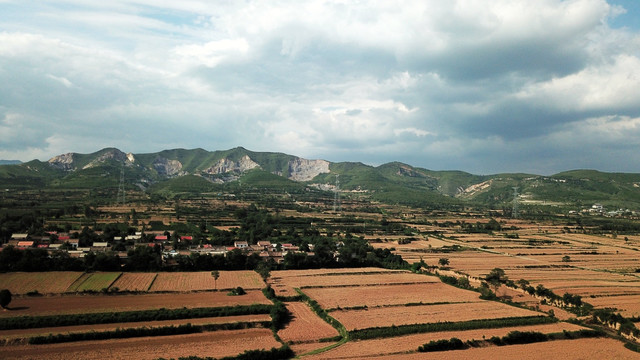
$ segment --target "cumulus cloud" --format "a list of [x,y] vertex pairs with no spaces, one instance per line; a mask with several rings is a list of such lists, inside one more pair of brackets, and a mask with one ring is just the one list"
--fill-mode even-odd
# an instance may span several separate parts
[[[495,0],[369,2],[313,1],[237,2],[122,0],[105,2],[64,1],[26,5],[18,1],[2,2],[0,10],[7,14],[0,21],[0,86],[0,158],[43,159],[68,151],[90,152],[112,145],[125,151],[148,152],[172,147],[218,149],[242,146],[259,151],[279,151],[311,158],[358,161],[374,164],[397,160],[432,169],[458,169],[481,173],[516,171],[548,173],[579,167],[640,171],[628,164],[640,161],[631,144],[636,144],[639,106],[640,35],[631,27],[610,27],[610,22],[627,10],[604,0]],[[576,153],[592,153],[589,143],[615,150],[616,158],[604,162],[607,151],[577,159]]]

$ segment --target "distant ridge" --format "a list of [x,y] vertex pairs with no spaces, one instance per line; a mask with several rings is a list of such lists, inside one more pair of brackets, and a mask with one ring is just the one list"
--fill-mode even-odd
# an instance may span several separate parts
[[0,165],[15,165],[23,163],[19,160],[0,160]]
[[172,149],[151,153],[129,154],[115,148],[106,148],[90,154],[68,153],[56,156],[45,162],[35,160],[25,163],[16,162],[0,167],[0,187],[7,189],[94,189],[117,190],[123,168],[128,191],[138,191],[165,196],[180,194],[218,193],[232,189],[262,189],[284,193],[323,191],[335,191],[336,175],[339,175],[340,190],[381,202],[414,206],[446,207],[473,204],[499,209],[511,208],[513,200],[513,187],[518,187],[522,206],[555,206],[570,209],[584,209],[600,203],[608,211],[630,208],[640,211],[640,173],[609,173],[592,170],[571,170],[548,176],[519,173],[508,173],[489,175],[476,175],[461,171],[435,171],[396,162],[373,166],[357,162],[331,162],[324,160],[310,160],[287,154],[272,152],[254,152],[241,147],[226,150],[210,151],[202,149]]

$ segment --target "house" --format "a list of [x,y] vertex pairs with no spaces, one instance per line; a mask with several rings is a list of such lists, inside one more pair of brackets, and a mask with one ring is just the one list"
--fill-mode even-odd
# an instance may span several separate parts
[[234,247],[241,249],[247,248],[249,246],[247,241],[234,241]]
[[192,241],[193,239],[193,237],[191,236],[180,236],[180,241]]
[[164,235],[156,235],[154,239],[156,240],[154,241],[166,241],[168,240],[168,236]]
[[270,241],[258,241],[256,245],[266,250],[270,248],[271,248],[272,245],[271,245]]
[[67,241],[64,242],[68,242],[74,249],[78,249],[79,243],[79,239],[70,239]]
[[24,233],[15,233],[17,234],[12,234],[11,239],[16,240],[26,240],[28,236],[28,234]]
[[107,250],[108,248],[108,243],[106,242],[94,242],[92,246],[91,247],[91,251],[95,251],[94,252],[98,251],[103,252]]
[[34,241],[20,241],[17,243],[17,247],[20,248],[28,248],[33,247],[34,243]]

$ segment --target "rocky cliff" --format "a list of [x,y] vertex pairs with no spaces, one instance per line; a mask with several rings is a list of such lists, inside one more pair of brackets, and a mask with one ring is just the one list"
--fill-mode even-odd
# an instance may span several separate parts
[[312,179],[318,175],[322,173],[326,173],[330,172],[329,168],[330,162],[323,160],[309,160],[301,158],[297,158],[289,162],[289,174],[288,178],[295,181],[308,181]]

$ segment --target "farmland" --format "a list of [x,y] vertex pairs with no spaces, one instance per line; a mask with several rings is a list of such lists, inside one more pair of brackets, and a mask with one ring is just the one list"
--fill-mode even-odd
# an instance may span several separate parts
[[[577,358],[634,358],[639,354],[625,348],[621,335],[594,320],[593,310],[609,309],[637,323],[640,313],[640,236],[630,231],[620,234],[594,226],[577,226],[576,219],[560,216],[550,219],[511,219],[493,211],[473,211],[463,214],[445,210],[428,210],[370,203],[353,196],[345,198],[343,213],[330,212],[331,197],[323,203],[290,200],[289,195],[276,194],[266,200],[255,192],[251,198],[258,206],[227,195],[166,200],[166,204],[150,202],[131,207],[102,205],[87,209],[87,215],[46,219],[45,224],[51,227],[70,225],[88,246],[66,257],[57,252],[34,249],[55,269],[68,269],[53,260],[63,259],[80,271],[8,271],[0,274],[0,284],[14,295],[7,311],[0,311],[2,324],[32,324],[0,330],[0,358],[148,358],[194,356],[236,356],[247,350],[291,349],[303,359],[416,358],[443,358],[442,353],[418,353],[418,348],[428,343],[458,338],[469,348],[446,353],[447,358]],[[532,344],[495,344],[516,330],[545,335],[544,342]],[[88,239],[109,244],[101,259],[121,259],[112,263],[94,261]],[[497,284],[489,284],[486,276],[499,267],[506,276]],[[563,304],[564,293],[579,297],[586,305]],[[113,240],[140,232],[142,240]],[[39,337],[62,343],[35,344],[33,339]],[[31,250],[9,250],[6,254],[27,253]],[[498,226],[490,231],[482,227],[490,223]],[[157,236],[171,239],[165,242],[156,241]],[[185,233],[194,241],[180,240]],[[74,319],[71,323],[56,322],[63,319]],[[242,250],[234,246],[244,242]]]

